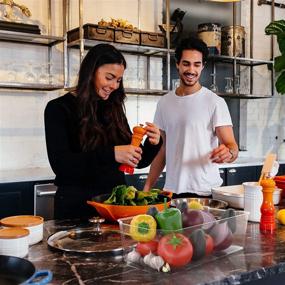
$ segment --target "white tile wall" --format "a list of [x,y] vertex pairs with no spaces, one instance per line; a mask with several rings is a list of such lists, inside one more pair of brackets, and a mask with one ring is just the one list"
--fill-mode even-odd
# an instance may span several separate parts
[[[43,166],[49,166],[46,155],[43,120],[43,111],[46,104],[49,100],[58,96],[61,92],[11,92],[0,90],[0,170]],[[277,150],[281,140],[285,138],[285,98],[277,94],[273,99],[255,100],[243,100],[241,105],[242,119],[246,120],[243,134],[246,138],[246,142],[249,156],[254,157],[263,156],[272,148]],[[145,30],[156,31],[157,21],[161,15],[161,0],[147,0],[141,1],[143,6],[141,19],[138,23],[138,1],[132,0],[85,0],[84,5],[87,9],[84,14],[84,22],[95,22],[103,18],[109,21],[109,17],[124,18]],[[1,43],[0,48],[0,81],[6,76],[7,62],[13,61],[20,63],[34,60],[38,62],[45,61],[46,53],[39,48],[34,48],[24,45],[19,46]],[[152,121],[158,97],[152,96],[137,96],[129,95],[126,102],[127,115],[131,127],[137,124]],[[260,58],[267,58],[269,54],[268,37],[264,36],[263,30],[270,18],[270,8],[266,6],[259,7],[255,4],[255,15],[257,30],[254,31],[255,35],[255,57]],[[32,12],[32,20],[25,19],[26,22],[37,23],[46,31],[47,27],[45,0],[21,0],[21,4],[28,6]],[[161,88],[161,60],[157,59],[151,62],[151,88]],[[61,35],[61,17],[62,10],[61,1],[52,0],[54,7],[52,11],[57,23],[53,23],[53,34]],[[255,75],[258,82],[255,87],[260,93],[269,88],[262,83],[268,83],[268,73],[263,70],[257,70]],[[144,59],[128,59],[129,67],[145,65]],[[74,12],[71,18],[71,23],[74,28],[78,20],[78,13]],[[276,9],[276,19],[284,18],[284,9]],[[56,61],[61,59],[62,50],[58,46],[58,50],[54,53]],[[243,1],[243,16],[248,12],[248,1]],[[77,0],[71,0],[73,11],[78,11]],[[247,17],[243,17],[245,26],[249,24]],[[144,80],[146,74],[137,74]],[[23,78],[25,69],[19,73]],[[78,69],[75,65],[74,72]],[[128,15],[125,7],[128,7]],[[275,140],[276,135],[279,139]],[[76,55],[73,60],[76,61]]]
[[[274,98],[270,99],[250,100],[245,100],[241,105],[241,113],[247,116],[241,116],[241,124],[246,126],[240,136],[246,136],[246,146],[249,154],[253,157],[258,157],[263,156],[269,151],[275,151],[278,155],[278,150],[282,141],[285,137],[284,126],[285,128],[284,109],[285,98],[275,92]],[[264,29],[271,20],[271,7],[267,5],[258,6],[257,3],[254,3],[254,38],[253,42],[254,46],[254,58],[266,59],[270,59],[270,37],[265,35]],[[254,90],[256,95],[270,94],[270,74],[267,70],[266,66],[254,68]],[[242,15],[249,15],[249,9],[250,1],[242,1]],[[275,11],[275,20],[284,19],[284,9],[276,8]],[[249,25],[248,17],[242,16],[242,24],[246,26],[247,32]],[[279,54],[276,42],[274,52],[275,56]],[[279,3],[285,3],[285,1],[280,0]],[[249,54],[249,46],[247,46],[247,51]],[[249,42],[249,33],[247,42]]]

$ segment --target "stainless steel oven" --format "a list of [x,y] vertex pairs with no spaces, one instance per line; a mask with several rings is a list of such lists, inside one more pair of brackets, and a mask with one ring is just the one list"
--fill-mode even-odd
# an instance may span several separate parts
[[42,216],[45,220],[49,220],[54,218],[54,197],[57,190],[57,186],[56,186],[52,183],[49,183],[45,184],[36,184],[34,187],[34,214],[37,215]]

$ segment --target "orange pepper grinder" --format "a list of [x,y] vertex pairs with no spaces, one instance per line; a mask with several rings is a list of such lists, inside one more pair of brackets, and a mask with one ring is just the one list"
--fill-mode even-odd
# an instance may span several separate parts
[[269,175],[267,175],[263,180],[262,178],[260,185],[262,186],[263,198],[263,202],[260,209],[261,213],[260,226],[260,231],[263,233],[273,233],[276,228],[275,219],[275,210],[273,200],[273,193],[275,188],[275,184],[274,180],[269,177]]
[[[144,129],[142,124],[138,125],[140,126],[135,126],[133,129],[132,139],[131,141],[131,145],[136,146],[140,146],[141,143],[143,139],[143,137],[146,133],[147,131]],[[126,164],[121,164],[119,168],[119,170],[124,172],[127,173],[132,174],[134,173],[134,169],[133,167]]]

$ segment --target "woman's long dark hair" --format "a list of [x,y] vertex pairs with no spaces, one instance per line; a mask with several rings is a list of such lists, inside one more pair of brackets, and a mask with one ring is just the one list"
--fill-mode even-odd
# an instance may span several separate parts
[[126,97],[123,86],[123,80],[120,81],[119,88],[115,90],[110,94],[109,99],[105,101],[100,98],[96,92],[94,84],[95,74],[98,68],[105,64],[122,64],[126,69],[126,61],[122,54],[114,46],[107,44],[99,44],[90,49],[82,62],[79,73],[78,84],[76,90],[78,100],[79,116],[80,124],[79,128],[80,142],[83,151],[88,151],[92,150],[97,146],[103,146],[108,143],[119,144],[125,144],[129,143],[131,137],[128,125],[126,122],[125,108],[124,101]]

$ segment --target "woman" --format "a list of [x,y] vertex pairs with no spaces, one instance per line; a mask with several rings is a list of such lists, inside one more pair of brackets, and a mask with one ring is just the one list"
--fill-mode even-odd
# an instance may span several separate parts
[[162,143],[159,130],[154,124],[146,123],[147,137],[143,146],[137,147],[130,145],[131,137],[131,131],[126,118],[124,102],[126,97],[123,86],[123,74],[126,68],[126,62],[122,54],[110,44],[99,44],[91,49],[85,57],[80,67],[78,83],[75,93],[71,92],[53,100],[48,103],[45,110],[45,123],[46,141],[49,161],[56,176],[55,184],[59,187],[55,197],[55,218],[73,218],[77,217],[84,218],[96,214],[95,210],[85,202],[94,196],[105,193],[111,193],[112,188],[125,182],[124,173],[118,170],[120,164],[124,163],[134,167],[142,168],[148,166],[156,155]]

